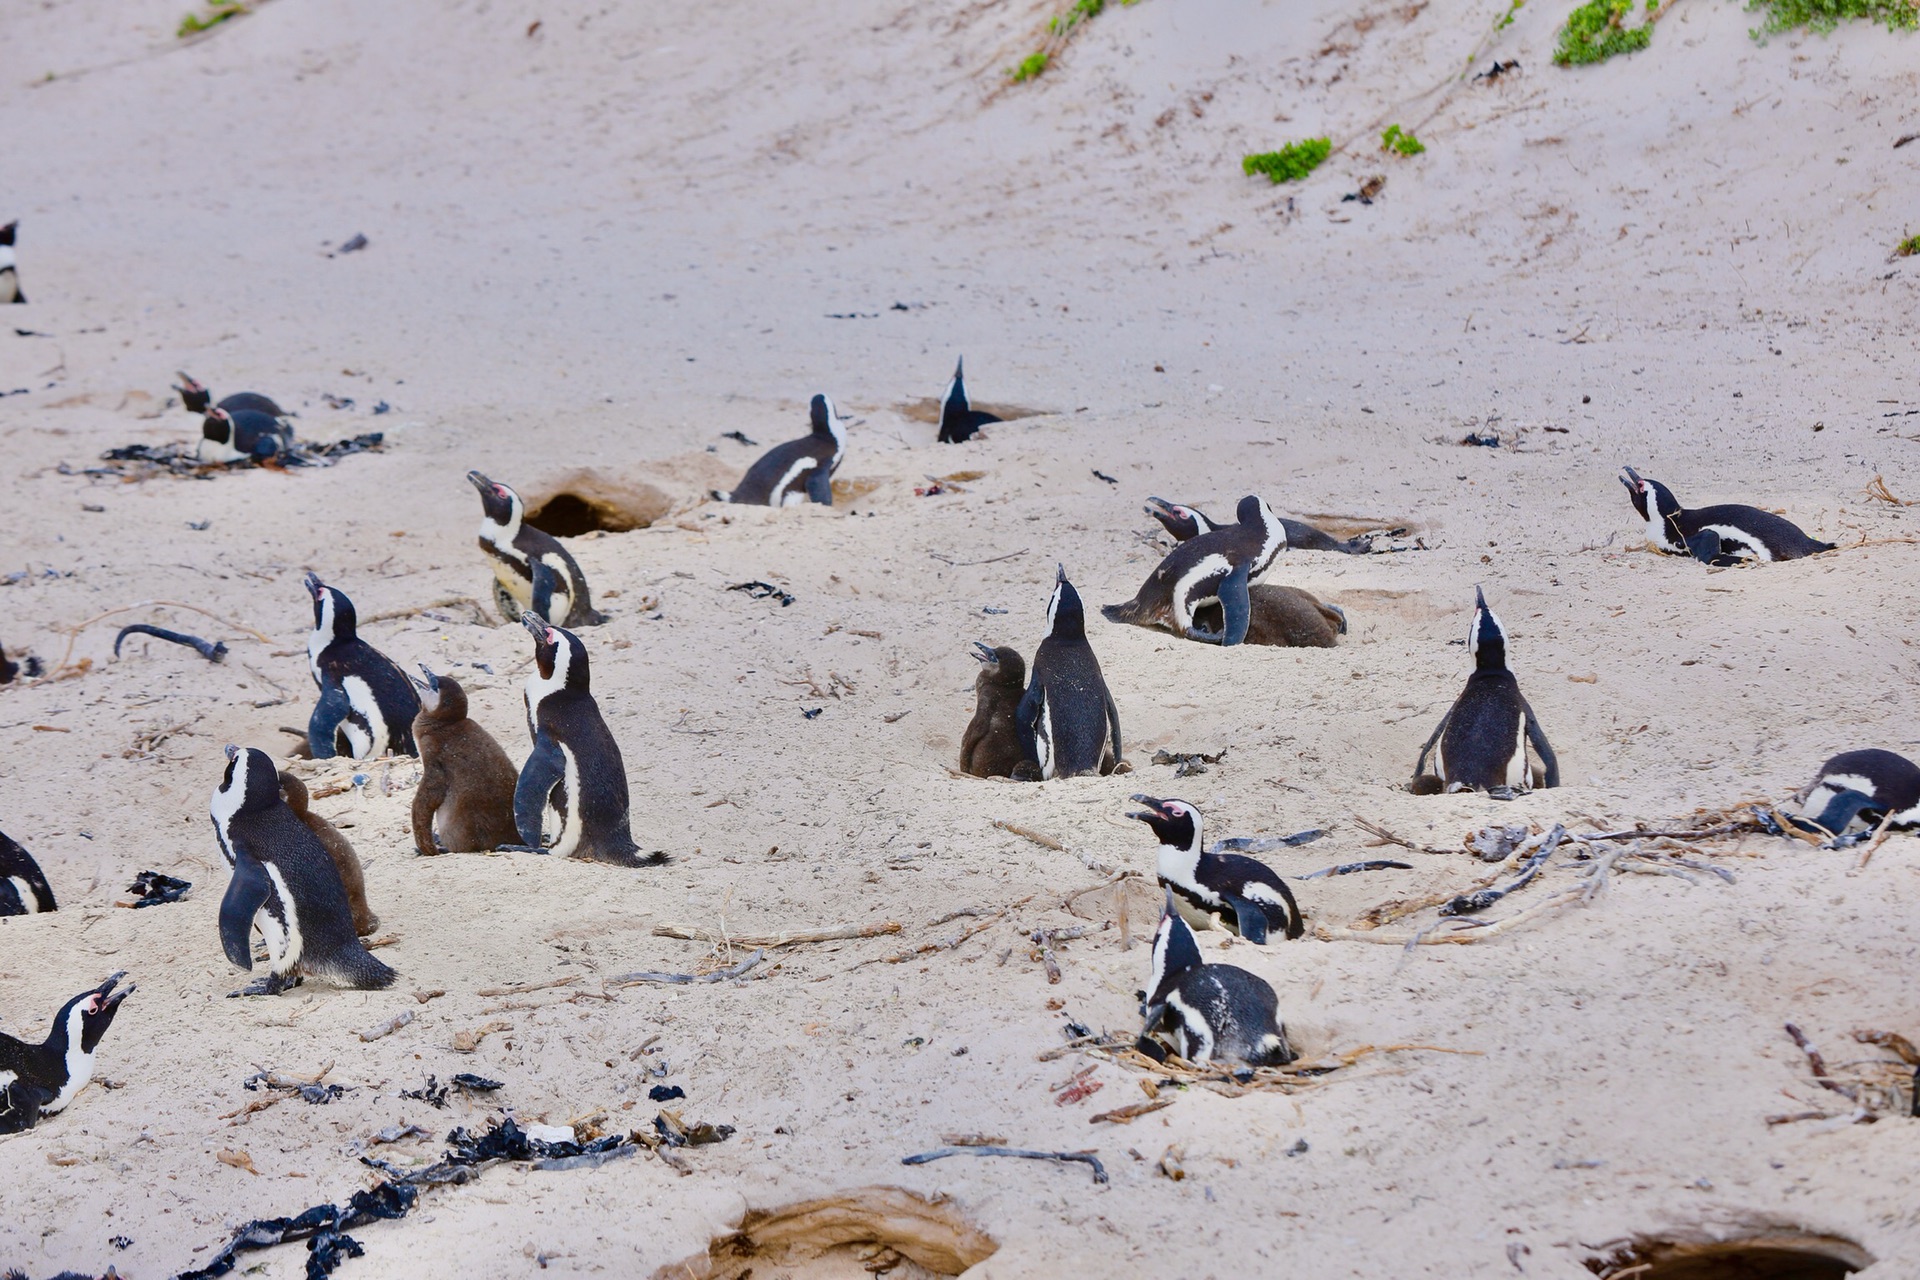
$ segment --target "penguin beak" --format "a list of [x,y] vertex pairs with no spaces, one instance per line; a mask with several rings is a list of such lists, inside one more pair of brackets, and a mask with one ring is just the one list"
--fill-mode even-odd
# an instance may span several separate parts
[[437,693],[440,686],[440,679],[425,663],[418,664],[425,680],[409,677],[416,686],[429,693]]
[[237,745],[229,743],[224,746],[224,751],[226,759],[230,761],[234,760],[240,751]]
[[1623,485],[1628,488],[1630,493],[1640,493],[1645,491],[1645,482],[1631,466],[1623,466],[1624,475],[1620,478]]
[[1483,591],[1480,585],[1476,583],[1476,611],[1481,612],[1487,612],[1487,606],[1484,597]]
[[470,470],[467,474],[468,481],[483,494],[488,493],[492,487],[492,483],[489,478],[477,470]]
[[316,573],[308,572],[303,579],[306,589],[316,601],[320,599],[325,585]]
[[1134,802],[1150,806],[1150,811],[1138,811],[1130,812],[1127,816],[1132,819],[1147,822],[1151,822],[1164,816],[1161,811],[1162,801],[1157,798],[1143,794],[1135,794],[1129,797]]
[[549,641],[554,630],[547,621],[529,609],[521,614],[521,622],[538,643],[545,643]]
[[973,655],[976,659],[987,665],[994,665],[997,661],[997,655],[994,648],[982,641],[974,641],[973,646],[975,651]]
[[1067,576],[1065,573],[1063,563],[1057,565],[1056,585],[1067,582]]

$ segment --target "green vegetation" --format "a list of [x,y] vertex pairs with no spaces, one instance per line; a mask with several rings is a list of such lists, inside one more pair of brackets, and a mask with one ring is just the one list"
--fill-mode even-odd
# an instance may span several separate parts
[[[1029,55],[1006,72],[1012,82],[1019,83],[1034,79],[1046,71],[1056,55],[1063,51],[1077,29],[1104,11],[1108,0],[1075,0],[1069,9],[1050,18],[1047,24],[1047,37],[1042,48]],[[1122,5],[1132,5],[1137,0],[1117,0]]]
[[[1635,52],[1647,47],[1650,41],[1655,0],[1646,0],[1645,7],[1649,15],[1648,21],[1637,28],[1628,28],[1623,24],[1634,8],[1632,0],[1589,0],[1570,14],[1553,57],[1554,64],[1565,66],[1591,65],[1619,54]],[[1763,2],[1811,3],[1824,0],[1759,0]]]
[[1264,174],[1275,184],[1304,178],[1328,158],[1332,150],[1330,138],[1313,138],[1288,144],[1278,151],[1245,155],[1243,159],[1243,170],[1247,175]]
[[1513,23],[1519,11],[1527,0],[1511,0],[1509,7],[1504,15],[1495,22],[1493,30],[1497,32],[1503,30]]
[[1908,237],[1897,245],[1895,252],[1896,256],[1906,257],[1920,255],[1920,233]]
[[251,11],[250,5],[243,0],[211,0],[204,12],[199,14],[190,13],[183,18],[176,33],[178,38],[183,38],[209,30],[233,18],[247,14]]
[[1412,133],[1404,131],[1399,124],[1390,125],[1383,133],[1381,143],[1382,149],[1391,151],[1403,157],[1408,157],[1424,153],[1426,148]]
[[1044,51],[1036,51],[1024,59],[1008,72],[1013,82],[1020,83],[1037,77],[1044,72],[1049,64],[1049,55]]
[[1920,4],[1913,0],[1748,0],[1747,11],[1765,13],[1765,22],[1750,33],[1757,40],[1764,41],[1767,36],[1804,28],[1823,34],[1830,33],[1844,20],[1864,20],[1881,22],[1890,30],[1920,30]]
[[1105,0],[1076,0],[1075,4],[1065,13],[1049,19],[1048,28],[1049,33],[1058,36],[1064,36],[1081,23],[1098,15],[1104,8]]

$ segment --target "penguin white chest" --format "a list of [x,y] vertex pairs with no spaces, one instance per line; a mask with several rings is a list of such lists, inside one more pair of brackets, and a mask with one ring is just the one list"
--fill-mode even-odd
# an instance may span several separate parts
[[769,498],[769,506],[795,506],[803,504],[808,500],[804,490],[794,491],[790,488],[801,476],[813,469],[818,464],[812,457],[803,457],[790,464],[787,470],[774,485]]
[[373,755],[376,747],[388,741],[388,727],[380,705],[370,685],[362,677],[350,675],[342,679],[342,687],[348,698],[350,709],[364,720],[365,724],[356,723],[352,716],[341,722],[340,729],[347,739],[352,757],[358,759]]
[[[1231,572],[1232,564],[1225,555],[1209,554],[1194,563],[1176,581],[1173,587],[1172,606],[1176,626],[1183,632],[1192,626],[1193,612],[1199,607],[1218,602],[1218,582]],[[1202,586],[1210,579],[1216,580],[1211,587]]]
[[1174,897],[1175,909],[1182,919],[1195,931],[1210,930],[1216,928],[1216,920],[1213,914],[1190,902],[1184,895],[1176,893]]
[[270,972],[278,976],[291,972],[298,963],[303,951],[303,937],[296,903],[279,868],[271,862],[264,862],[263,866],[274,889],[274,895],[256,913],[255,922],[259,927],[267,946]]
[[13,887],[24,909],[27,914],[36,914],[40,911],[38,899],[31,885],[24,879],[20,877],[8,877],[9,881]]
[[1531,788],[1532,776],[1529,760],[1525,718],[1523,714],[1518,719],[1515,745],[1509,758],[1505,774],[1507,785],[1517,790],[1527,790]]
[[1043,689],[1035,729],[1035,740],[1036,760],[1043,779],[1052,779],[1055,775],[1055,765],[1053,741],[1053,728],[1049,698]]
[[576,755],[562,742],[559,746],[563,759],[562,783],[566,800],[558,809],[562,827],[551,850],[554,855],[569,856],[578,848],[584,829],[579,769]]

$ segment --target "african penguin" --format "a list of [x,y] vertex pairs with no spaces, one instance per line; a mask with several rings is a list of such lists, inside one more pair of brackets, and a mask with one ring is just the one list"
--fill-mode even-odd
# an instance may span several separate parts
[[[1506,631],[1476,586],[1476,603],[1467,643],[1477,665],[1459,696],[1422,748],[1409,791],[1421,795],[1450,791],[1476,790],[1500,793],[1560,785],[1557,759],[1528,702],[1505,663]],[[1437,742],[1433,773],[1423,772]],[[1529,747],[1538,758],[1538,766],[1529,757]]]
[[1785,518],[1747,505],[1729,504],[1685,510],[1665,484],[1641,477],[1632,467],[1624,467],[1620,480],[1647,529],[1649,540],[1657,549],[1672,554],[1688,555],[1714,566],[1732,565],[1746,558],[1764,562],[1795,559],[1834,549],[1837,544],[1815,540]]
[[18,222],[13,221],[0,228],[0,304],[13,303],[26,303],[26,299],[19,286],[15,255],[15,240]]
[[640,858],[630,831],[630,798],[622,755],[590,690],[587,652],[578,637],[527,611],[520,620],[535,640],[536,667],[525,682],[525,707],[534,748],[520,771],[514,798],[514,813],[521,847],[541,849],[544,814],[550,805],[559,814],[560,828],[550,852],[631,867],[665,861],[663,854]]
[[[484,512],[477,543],[490,561],[496,581],[495,594],[500,610],[509,621],[517,621],[522,609],[529,608],[542,617],[561,616],[566,627],[579,627],[603,624],[607,619],[594,609],[585,576],[575,559],[555,537],[526,523],[524,502],[514,490],[473,469],[466,476],[480,494]],[[562,609],[554,609],[554,595],[565,597]]]
[[1019,652],[1008,647],[993,648],[982,642],[974,642],[974,655],[983,665],[976,679],[976,710],[963,735],[960,759],[961,772],[977,777],[1009,777],[1025,758],[1016,715],[1025,690],[1026,664]]
[[424,770],[412,804],[411,823],[417,852],[429,856],[441,852],[481,852],[517,842],[514,808],[518,772],[495,738],[469,715],[467,696],[461,684],[451,676],[438,675],[421,663],[424,679],[414,678],[422,707],[412,727]]
[[58,910],[55,897],[43,872],[31,854],[13,839],[0,832],[0,917],[51,912]]
[[[289,416],[272,398],[260,393],[242,392],[231,394],[220,399],[217,407],[233,412],[243,410],[262,413],[274,418],[281,418]],[[184,408],[189,412],[204,415],[214,407],[211,390],[184,372],[176,372],[181,382],[173,388],[181,394]]]
[[1278,998],[1270,985],[1258,976],[1232,965],[1204,963],[1196,940],[1176,906],[1175,894],[1169,890],[1153,943],[1149,986],[1142,1003],[1144,1026],[1136,1047],[1154,1059],[1164,1059],[1163,1039],[1180,1058],[1194,1064],[1241,1063],[1252,1066],[1283,1066],[1297,1060],[1278,1014]]
[[1202,843],[1202,819],[1197,809],[1183,801],[1136,794],[1131,799],[1149,808],[1127,815],[1150,826],[1159,841],[1156,869],[1159,882],[1174,895],[1183,915],[1197,929],[1211,929],[1217,923],[1255,944],[1265,944],[1273,931],[1290,940],[1302,936],[1303,920],[1295,898],[1281,877],[1265,864],[1239,854],[1206,852]]
[[1048,607],[1049,631],[1036,650],[1027,689],[1016,711],[1023,759],[1013,776],[1024,779],[1053,779],[1093,773],[1110,774],[1121,766],[1124,756],[1118,713],[1086,634],[1082,600],[1060,566]]
[[815,394],[810,402],[811,435],[775,446],[752,465],[738,486],[730,491],[712,490],[712,497],[721,502],[779,507],[799,505],[808,501],[832,506],[831,478],[842,461],[845,442],[845,426],[827,395]]
[[4,645],[0,645],[0,685],[11,683],[19,674],[21,670],[21,665],[7,658]]
[[942,399],[938,441],[944,443],[959,443],[971,439],[981,426],[1002,421],[997,415],[970,409],[963,381],[963,359],[957,359],[953,377]]
[[324,845],[286,802],[274,764],[265,751],[228,745],[226,771],[212,798],[209,811],[221,850],[233,872],[221,905],[218,928],[228,960],[243,970],[252,970],[251,931],[257,925],[266,941],[269,976],[232,995],[275,995],[311,976],[344,988],[385,989],[394,982],[398,974],[367,951],[356,934],[352,909],[335,863]]
[[47,1038],[37,1046],[0,1033],[0,1135],[32,1129],[41,1118],[63,1111],[93,1078],[95,1054],[122,1001],[137,989],[134,983],[115,991],[125,972],[116,972],[99,986],[68,1001],[54,1019]]
[[[1303,589],[1269,583],[1259,583],[1249,586],[1250,621],[1243,644],[1285,647],[1336,647],[1338,636],[1347,633],[1347,617],[1338,606],[1324,603]],[[1195,609],[1195,625],[1202,630],[1219,630],[1224,610],[1216,603]]]
[[1795,797],[1803,807],[1803,818],[1795,823],[1804,830],[1808,820],[1829,837],[1839,837],[1856,819],[1876,828],[1885,819],[1889,828],[1908,829],[1920,825],[1920,767],[1899,754],[1881,749],[1862,749],[1835,755],[1822,765],[1815,779]]
[[[1371,538],[1365,534],[1344,540],[1337,539],[1310,524],[1282,517],[1280,522],[1286,533],[1288,550],[1328,551],[1356,555],[1370,554]],[[1149,497],[1145,508],[1179,544],[1219,527],[1217,523],[1193,507],[1172,503],[1157,497]]]
[[204,462],[225,463],[246,460],[261,462],[289,452],[293,442],[293,431],[290,421],[260,411],[248,409],[229,409],[217,406],[208,412],[203,420],[202,436],[197,446],[197,457]]
[[341,753],[360,760],[377,754],[417,754],[411,727],[420,705],[411,683],[393,661],[357,637],[357,616],[351,599],[310,572],[304,580],[312,599],[315,625],[307,644],[310,672],[321,693],[308,725],[308,739],[314,759],[327,759]]
[[[1112,621],[1148,627],[1170,627],[1177,634],[1210,643],[1233,645],[1243,643],[1252,620],[1248,586],[1259,579],[1288,544],[1285,528],[1263,500],[1251,494],[1240,501],[1235,525],[1217,526],[1176,546],[1149,577],[1131,602],[1103,607],[1103,615]],[[1223,626],[1217,632],[1196,627],[1193,612],[1216,601],[1221,607]]]
[[289,772],[282,771],[277,775],[282,795],[288,806],[327,851],[339,875],[351,909],[356,934],[362,937],[370,936],[378,927],[379,919],[367,903],[363,868],[356,851],[343,833],[324,817],[312,811],[308,791],[303,781]]

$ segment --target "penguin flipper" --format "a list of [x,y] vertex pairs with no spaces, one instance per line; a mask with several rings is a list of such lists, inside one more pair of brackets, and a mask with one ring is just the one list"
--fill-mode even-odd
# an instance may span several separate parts
[[326,683],[322,685],[321,695],[310,717],[308,729],[308,742],[314,759],[329,759],[336,755],[335,746],[337,730],[351,710],[351,703],[343,687],[336,683]]
[[830,506],[834,504],[831,485],[832,475],[830,467],[824,464],[817,463],[808,474],[806,488],[809,499],[814,503]]
[[543,733],[536,738],[532,752],[520,773],[514,796],[514,816],[517,830],[523,843],[534,850],[541,849],[542,821],[548,798],[553,789],[564,777],[564,756],[550,735]]
[[[1036,686],[1030,686],[1024,694],[1016,709],[1015,720],[1019,741],[1024,758],[1021,764],[1034,764],[1037,773],[1038,750],[1037,743],[1037,724],[1043,701]],[[1020,776],[1016,765],[1016,780]]]
[[1723,544],[1719,534],[1711,530],[1703,530],[1685,539],[1685,544],[1692,557],[1713,567],[1724,567],[1737,563],[1738,558],[1723,553]]
[[251,935],[254,918],[268,897],[272,885],[265,870],[257,860],[242,850],[237,850],[231,879],[220,909],[219,927],[223,948],[230,962],[246,972],[252,969]]
[[1243,940],[1263,946],[1268,940],[1269,923],[1264,908],[1258,903],[1245,898],[1228,895],[1226,901],[1236,914],[1238,930]]
[[1432,794],[1416,789],[1423,776],[1432,777],[1425,772],[1429,757],[1434,747],[1441,737],[1451,719],[1453,709],[1451,706],[1424,744],[1417,759],[1414,774],[1414,794]]
[[1526,738],[1539,757],[1545,773],[1544,787],[1551,788],[1560,786],[1559,770],[1556,757],[1530,705],[1523,702]]
[[552,599],[559,582],[559,575],[540,556],[529,556],[531,575],[531,610],[542,618],[552,618]]
[[1220,643],[1224,646],[1235,646],[1244,642],[1250,626],[1251,610],[1249,587],[1251,561],[1243,561],[1230,572],[1219,588],[1219,597],[1223,611],[1223,628]]
[[42,1108],[56,1096],[51,1090],[16,1079],[0,1090],[0,1135],[22,1132],[32,1129],[41,1117]]
[[[1121,731],[1117,708],[1109,691],[1104,693],[1105,708],[1113,757],[1113,768],[1105,772],[1119,771],[1124,761]],[[1132,770],[1129,765],[1126,771]]]
[[1825,830],[1824,834],[1829,837],[1838,837],[1857,816],[1877,805],[1874,799],[1859,791],[1849,789],[1838,792],[1828,803],[1819,816],[1810,820]]

